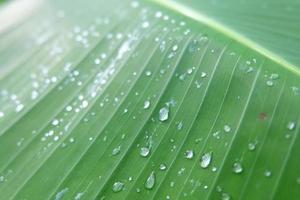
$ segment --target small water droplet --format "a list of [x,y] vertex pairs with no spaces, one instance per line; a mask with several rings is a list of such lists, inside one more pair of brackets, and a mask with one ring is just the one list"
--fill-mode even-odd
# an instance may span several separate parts
[[164,107],[160,109],[159,114],[159,120],[162,122],[166,121],[168,119],[169,115],[169,107]]
[[185,157],[188,159],[192,159],[194,155],[194,154],[193,150],[187,150],[185,153]]
[[120,153],[121,147],[119,146],[115,148],[112,150],[112,155],[114,156]]
[[288,122],[287,127],[289,130],[294,130],[296,126],[296,123],[291,121],[292,122]]
[[269,80],[266,82],[267,86],[272,87],[274,84],[275,83],[271,80]]
[[148,23],[150,22],[146,21],[142,23],[142,27],[144,28],[148,28],[150,24]]
[[264,176],[269,177],[272,175],[271,171],[269,170],[265,170],[264,172]]
[[122,189],[123,191],[124,185],[125,184],[119,181],[117,182],[115,182],[112,187],[113,192],[120,192]]
[[0,111],[0,118],[4,117],[4,113]]
[[167,169],[167,166],[166,165],[162,163],[163,164],[160,164],[159,168],[162,172],[163,171]]
[[147,76],[151,76],[152,72],[148,70],[145,72],[146,77]]
[[145,183],[145,188],[149,190],[150,190],[154,187],[155,183],[155,178],[156,180],[155,175],[154,171],[153,170],[147,179]]
[[271,74],[270,77],[270,79],[275,80],[279,78],[279,75],[277,74]]
[[226,133],[230,132],[231,131],[231,127],[229,125],[225,125],[224,128],[223,128]]
[[174,45],[172,48],[173,51],[177,51],[178,47],[178,45]]
[[256,144],[251,142],[248,144],[248,148],[250,151],[254,151],[256,147]]
[[241,164],[242,163],[236,162],[233,164],[233,172],[237,174],[239,174],[243,172],[243,168]]
[[177,124],[177,129],[180,130],[183,128],[183,122],[182,121]]
[[150,151],[150,149],[146,147],[142,147],[140,150],[140,155],[143,157],[147,157],[149,155]]
[[146,100],[144,103],[144,107],[142,108],[147,109],[149,108],[151,104],[149,100]]
[[222,193],[222,198],[220,199],[225,200],[230,200],[230,195],[227,193]]
[[203,78],[207,76],[208,75],[204,72],[201,72],[201,78]]
[[212,152],[208,152],[208,153],[203,154],[200,159],[200,165],[202,168],[206,168],[210,165],[212,158]]

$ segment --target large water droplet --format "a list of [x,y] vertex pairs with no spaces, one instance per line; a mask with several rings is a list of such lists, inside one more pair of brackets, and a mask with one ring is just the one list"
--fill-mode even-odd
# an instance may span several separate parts
[[167,120],[169,116],[169,107],[164,107],[160,109],[159,114],[159,120],[162,121],[162,122]]
[[117,182],[115,182],[112,187],[113,192],[120,192],[124,187],[124,183],[123,183],[119,181]]
[[150,149],[146,147],[142,147],[140,150],[140,155],[143,157],[147,157],[149,155],[150,151]]
[[240,162],[235,162],[233,165],[233,172],[237,174],[238,174],[242,173],[243,169],[243,168]]
[[212,152],[208,152],[208,153],[203,154],[200,159],[200,165],[202,168],[206,168],[210,165],[212,158]]
[[145,188],[149,190],[150,190],[154,187],[155,183],[155,174],[153,170],[147,179],[145,183]]

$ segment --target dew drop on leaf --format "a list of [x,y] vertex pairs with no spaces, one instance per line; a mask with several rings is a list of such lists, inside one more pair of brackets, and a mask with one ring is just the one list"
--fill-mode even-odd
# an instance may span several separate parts
[[149,100],[148,100],[144,102],[144,107],[142,108],[147,109],[149,108],[151,104]]
[[168,107],[164,107],[160,109],[159,114],[159,120],[162,122],[166,121],[168,119],[169,115],[169,108]]
[[185,157],[188,159],[192,159],[194,155],[194,154],[193,150],[187,150],[185,153]]
[[112,150],[112,155],[114,156],[120,153],[121,147],[119,146],[115,148]]
[[242,173],[243,169],[242,165],[240,164],[242,163],[236,162],[233,164],[233,172],[237,174],[238,174]]
[[173,51],[177,51],[178,47],[178,45],[174,45],[172,48]]
[[163,171],[167,169],[167,166],[166,165],[162,163],[163,164],[160,164],[159,168],[162,172]]
[[4,117],[4,113],[0,111],[0,118]]
[[208,152],[208,153],[203,154],[200,159],[200,165],[202,168],[206,168],[210,165],[212,158],[212,152]]
[[248,148],[250,151],[254,151],[256,147],[256,144],[251,142],[248,144]]
[[222,193],[222,195],[221,199],[224,200],[230,200],[230,195],[227,193]]
[[147,157],[149,155],[150,151],[150,149],[146,147],[142,147],[140,150],[140,155],[143,157]]
[[152,72],[148,70],[145,72],[146,77],[147,76],[151,76]]
[[296,123],[291,121],[292,122],[288,122],[287,127],[289,130],[294,130],[296,126]]
[[113,192],[120,192],[124,187],[124,183],[123,183],[119,181],[117,182],[115,182],[112,187]]
[[274,84],[275,83],[271,80],[269,80],[266,82],[267,86],[272,87]]
[[155,183],[155,178],[156,180],[155,175],[154,171],[153,170],[147,179],[145,183],[145,188],[149,190],[150,190],[154,187]]
[[201,72],[201,78],[203,78],[207,76],[208,75],[204,72]]
[[264,172],[264,176],[269,177],[272,175],[271,171],[269,170],[265,170]]
[[223,128],[226,133],[230,132],[231,131],[231,127],[229,125],[225,125],[224,128]]

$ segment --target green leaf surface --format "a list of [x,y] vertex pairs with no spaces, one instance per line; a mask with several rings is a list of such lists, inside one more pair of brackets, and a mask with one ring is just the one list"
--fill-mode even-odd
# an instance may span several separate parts
[[[49,0],[33,4],[35,8],[0,30],[0,199],[38,199],[76,199],[129,199],[298,199],[300,195],[300,162],[298,154],[300,148],[299,131],[300,117],[299,28],[298,24],[300,16],[296,10],[298,5],[296,0],[267,2],[255,1],[157,1],[102,0],[72,1]],[[2,15],[9,6],[0,10],[0,22],[9,18]]]

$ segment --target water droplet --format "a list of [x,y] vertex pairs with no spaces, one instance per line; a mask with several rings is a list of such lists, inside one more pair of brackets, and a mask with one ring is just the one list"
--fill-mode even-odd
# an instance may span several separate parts
[[177,124],[177,129],[180,130],[183,128],[183,122],[182,121]]
[[207,76],[208,75],[204,72],[201,72],[201,78],[203,78]]
[[94,61],[94,62],[96,65],[100,64],[101,60],[98,58],[97,57]]
[[148,70],[145,72],[146,77],[147,76],[151,76],[152,72]]
[[178,45],[174,45],[172,48],[173,51],[177,51],[178,47]]
[[88,105],[88,101],[84,100],[81,105],[82,108],[86,108]]
[[123,191],[124,185],[125,184],[119,181],[117,182],[115,182],[112,187],[113,192],[120,192],[122,189]]
[[269,177],[272,175],[271,171],[269,170],[265,170],[264,172],[264,176]]
[[66,111],[70,112],[71,110],[72,112],[72,107],[71,106],[67,106],[66,109]]
[[159,168],[162,172],[163,171],[167,169],[167,166],[166,165],[162,163],[163,164],[160,164]]
[[140,155],[143,157],[147,157],[149,155],[150,151],[150,149],[146,147],[142,147],[140,150]]
[[169,107],[164,107],[160,109],[159,114],[159,120],[162,122],[166,121],[168,119],[169,115]]
[[112,150],[112,155],[114,156],[120,153],[121,147],[119,146],[115,148]]
[[52,121],[52,125],[55,126],[57,126],[59,124],[59,120],[55,119]]
[[148,23],[150,22],[146,21],[142,23],[142,27],[144,28],[148,28],[150,24]]
[[200,159],[200,165],[202,168],[206,168],[210,165],[212,158],[212,152],[208,152],[208,153],[203,154]]
[[16,112],[20,112],[24,107],[24,105],[22,104],[20,104],[16,106],[15,110]]
[[151,103],[149,102],[151,101],[147,100],[144,102],[144,107],[142,108],[147,109],[149,108]]
[[251,151],[255,150],[256,146],[256,144],[254,143],[249,143],[248,145],[248,149]]
[[0,118],[4,117],[4,113],[0,111]]
[[230,200],[230,195],[227,193],[222,193],[222,195],[221,199],[224,200]]
[[194,154],[193,150],[187,150],[185,153],[185,157],[188,159],[192,159],[194,155]]
[[292,122],[288,122],[287,127],[289,130],[294,130],[296,126],[296,123],[291,121]]
[[231,131],[231,127],[229,125],[225,125],[224,128],[223,128],[226,133],[230,132]]
[[233,164],[233,172],[237,174],[238,174],[242,173],[243,169],[242,165],[240,164],[242,163],[236,162]]
[[267,86],[272,87],[274,84],[275,83],[271,80],[269,80],[266,82]]
[[154,187],[155,183],[155,174],[153,170],[147,179],[145,183],[145,188],[149,190],[150,190]]
[[275,80],[279,78],[279,75],[277,74],[271,74],[270,77],[270,79]]

